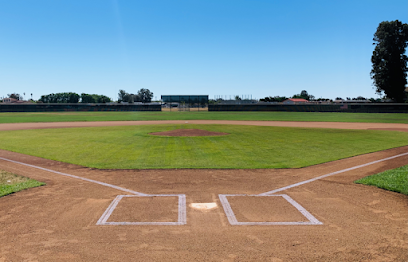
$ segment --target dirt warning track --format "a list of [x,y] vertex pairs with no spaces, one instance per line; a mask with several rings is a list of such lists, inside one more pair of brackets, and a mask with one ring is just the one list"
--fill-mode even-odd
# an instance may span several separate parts
[[[0,150],[0,168],[47,183],[44,187],[35,188],[0,198],[0,261],[408,261],[408,196],[353,183],[357,179],[408,163],[407,146],[299,169],[237,170],[97,170]],[[230,195],[227,200],[237,222],[253,224],[232,225],[219,195]],[[174,223],[180,222],[180,195],[185,196],[185,223],[165,225],[167,222]],[[292,200],[313,216],[319,223],[309,224],[310,220],[287,199]],[[308,180],[314,181],[293,187],[289,186]],[[272,224],[281,221],[299,224]],[[137,224],[152,222],[162,224]],[[271,222],[263,225],[258,222]],[[330,176],[325,175],[342,171]]]

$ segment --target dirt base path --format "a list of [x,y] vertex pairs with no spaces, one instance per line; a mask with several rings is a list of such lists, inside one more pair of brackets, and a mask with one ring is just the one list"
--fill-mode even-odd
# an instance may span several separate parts
[[[337,171],[408,152],[408,146],[299,169],[259,170],[97,170],[0,150],[0,157],[88,179],[86,181],[0,159],[0,168],[47,183],[44,187],[35,188],[0,198],[0,261],[206,261],[408,261],[408,196],[368,186],[353,184],[354,180],[408,163],[408,155],[402,156],[328,177],[280,192],[290,197],[317,219],[322,225],[275,225],[233,226],[229,223],[218,194],[258,194]],[[89,181],[97,181],[147,194],[184,194],[186,198],[186,224],[177,226],[155,225],[96,225],[116,197],[130,193]],[[177,197],[150,197],[124,197],[111,212],[108,222],[177,221]],[[305,217],[281,197],[259,197],[230,197],[230,204],[238,220],[243,222],[284,221],[306,221]],[[216,203],[215,208],[201,209],[191,206],[198,203]]]
[[271,126],[297,127],[320,128],[351,129],[365,129],[388,130],[392,130],[408,132],[408,124],[384,123],[360,123],[338,122],[302,122],[280,121],[237,121],[215,120],[169,120],[167,121],[107,121],[85,122],[57,122],[35,123],[14,123],[0,124],[0,131],[11,130],[34,129],[57,128],[84,127],[116,126],[150,125],[163,124],[217,124],[240,125]]

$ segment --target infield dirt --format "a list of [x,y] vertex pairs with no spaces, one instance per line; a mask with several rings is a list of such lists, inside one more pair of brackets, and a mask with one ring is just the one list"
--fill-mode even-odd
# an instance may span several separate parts
[[[42,181],[48,185],[0,198],[0,261],[317,261],[408,261],[408,196],[354,183],[356,179],[408,164],[407,155],[332,176],[280,192],[288,195],[319,220],[323,225],[269,226],[231,226],[219,201],[218,194],[258,194],[333,172],[408,152],[408,146],[406,146],[299,169],[208,170],[97,170],[0,150],[0,157],[107,183],[147,194],[185,194],[187,202],[187,224],[179,226],[103,226],[95,224],[116,196],[128,193],[93,183],[6,161],[0,159],[0,169]],[[144,221],[166,219],[175,220],[176,207],[170,199],[132,199],[119,203],[111,218],[117,220],[131,220]],[[252,221],[269,219],[302,220],[301,216],[281,199],[261,202],[249,198],[243,201],[237,197],[230,200],[239,220]],[[202,210],[189,207],[194,203],[217,203],[217,208]],[[159,210],[148,211],[156,204]]]

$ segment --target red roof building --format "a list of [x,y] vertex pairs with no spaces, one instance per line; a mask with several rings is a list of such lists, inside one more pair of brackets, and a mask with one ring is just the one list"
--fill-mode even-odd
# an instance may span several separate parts
[[295,104],[308,103],[309,101],[304,99],[298,98],[289,98],[291,99],[287,99],[282,102],[285,104]]
[[15,103],[19,100],[13,98],[3,98],[3,103]]

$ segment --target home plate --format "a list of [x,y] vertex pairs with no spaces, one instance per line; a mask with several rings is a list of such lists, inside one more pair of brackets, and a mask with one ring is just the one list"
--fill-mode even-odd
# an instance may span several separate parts
[[191,207],[195,209],[204,210],[209,210],[217,207],[217,204],[215,203],[193,203],[189,205],[191,206]]

